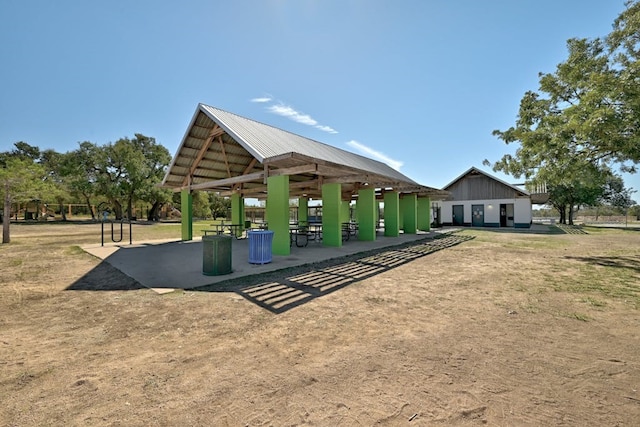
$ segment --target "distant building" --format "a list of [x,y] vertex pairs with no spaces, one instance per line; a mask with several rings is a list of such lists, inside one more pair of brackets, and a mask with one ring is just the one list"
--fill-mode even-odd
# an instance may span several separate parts
[[438,202],[434,207],[434,221],[438,224],[450,226],[497,227],[530,228],[532,219],[532,206],[531,195],[526,190],[507,183],[479,169],[472,167],[442,189],[449,192],[451,196],[446,200]]

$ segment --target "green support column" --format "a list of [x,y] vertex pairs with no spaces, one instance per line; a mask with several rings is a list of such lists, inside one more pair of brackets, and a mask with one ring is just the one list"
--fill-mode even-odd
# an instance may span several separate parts
[[[240,193],[233,193],[231,196],[231,218],[233,224],[240,224],[244,226],[244,216],[245,218],[244,209],[244,200]],[[242,232],[238,229],[238,236]]]
[[274,232],[272,248],[272,253],[276,255],[290,255],[289,218],[289,175],[276,176],[268,177],[267,182],[267,196],[266,213],[268,220],[268,226],[269,230]]
[[376,237],[377,209],[378,205],[375,196],[375,191],[372,187],[358,190],[357,208],[358,214],[358,238],[362,241],[374,241]]
[[342,234],[340,218],[341,202],[341,183],[331,183],[322,185],[322,218],[323,246],[342,247]]
[[388,237],[399,237],[400,223],[399,193],[394,191],[384,192],[384,235]]
[[405,234],[416,234],[417,230],[417,198],[416,194],[405,194],[401,200],[402,214],[402,222],[403,223],[402,227]]
[[430,231],[431,219],[431,203],[429,197],[419,197],[417,200],[417,229],[424,231]]
[[181,191],[181,236],[183,241],[193,240],[193,210],[192,195],[190,191],[185,189]]
[[299,197],[298,202],[298,220],[299,222],[308,223],[308,197]]

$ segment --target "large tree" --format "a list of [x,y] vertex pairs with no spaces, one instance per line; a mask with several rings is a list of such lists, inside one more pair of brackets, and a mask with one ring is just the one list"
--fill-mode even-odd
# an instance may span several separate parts
[[627,209],[635,204],[635,202],[632,198],[632,194],[636,191],[635,190],[625,187],[623,179],[619,176],[613,175],[608,178],[603,188],[602,194],[598,200],[598,205],[607,205],[617,209],[619,212],[624,213]]
[[103,147],[98,153],[96,161],[96,180],[99,192],[107,198],[114,210],[117,219],[121,219],[124,215],[124,210],[126,207],[127,215],[131,219],[133,204],[138,200],[143,200],[151,203],[157,210],[157,205],[169,199],[170,194],[166,191],[155,188],[162,178],[170,160],[170,154],[166,148],[156,143],[155,139],[141,134],[136,134],[134,139],[122,138],[114,143],[110,143]]
[[161,181],[171,160],[171,156],[169,152],[164,146],[157,144],[155,139],[151,137],[147,137],[141,134],[136,134],[132,142],[137,151],[142,154],[142,161],[133,164],[136,175],[136,188],[131,192],[127,202],[129,216],[131,217],[132,204],[137,200],[139,200],[150,203],[151,207],[147,214],[147,220],[154,221],[158,219],[159,215],[158,213],[163,204],[171,200],[172,193],[171,190],[161,188],[157,186]]
[[[516,124],[505,131],[496,130],[493,134],[508,144],[515,143],[519,144],[514,154],[507,154],[493,165],[494,170],[500,170],[518,177],[523,176],[529,181],[543,183],[558,189],[567,187],[567,181],[584,183],[585,179],[605,176],[615,167],[635,173],[635,166],[640,160],[640,76],[638,72],[638,30],[640,26],[640,7],[637,1],[631,1],[615,23],[613,32],[606,39],[569,39],[567,60],[558,65],[554,73],[540,74],[539,91],[527,91],[521,101]],[[592,173],[594,168],[601,173]],[[595,179],[592,184],[601,182]]]
[[52,149],[48,149],[41,152],[39,163],[45,168],[45,180],[49,186],[50,192],[47,196],[47,201],[55,201],[58,205],[63,221],[66,221],[66,212],[64,208],[64,202],[68,203],[71,198],[68,186],[62,172],[62,166],[67,155],[59,153]]
[[17,202],[25,202],[42,198],[50,189],[45,180],[46,176],[45,168],[31,159],[26,159],[19,156],[4,155],[0,167],[0,193],[3,199],[3,232],[2,243],[10,243],[10,220],[12,203]]
[[60,173],[70,192],[76,198],[85,202],[93,220],[96,219],[92,204],[92,200],[97,194],[98,190],[97,185],[98,161],[101,148],[95,144],[87,141],[80,143],[78,148],[65,154],[60,165]]
[[553,184],[548,185],[549,199],[549,204],[555,208],[559,213],[561,223],[573,225],[574,214],[583,206],[593,206],[602,196],[605,183],[610,175],[607,170],[599,169],[587,164],[581,172],[572,172],[562,179],[558,179]]

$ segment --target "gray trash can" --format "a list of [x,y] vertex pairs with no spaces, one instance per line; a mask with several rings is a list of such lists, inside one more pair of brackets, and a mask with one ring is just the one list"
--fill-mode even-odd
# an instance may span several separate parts
[[274,232],[266,230],[252,230],[248,232],[249,244],[249,263],[256,264],[264,264],[272,262],[272,244]]
[[203,274],[212,276],[219,275],[230,274],[232,271],[232,237],[224,235],[209,235],[202,237],[203,251]]

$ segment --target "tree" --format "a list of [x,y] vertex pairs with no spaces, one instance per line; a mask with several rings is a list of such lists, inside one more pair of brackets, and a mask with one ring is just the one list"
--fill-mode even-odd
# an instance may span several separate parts
[[97,152],[96,171],[96,180],[98,192],[106,198],[113,209],[116,219],[123,219],[123,214],[122,200],[126,197],[126,182],[127,164],[130,165],[134,160],[128,158],[135,155],[128,139],[122,139],[114,143],[110,143],[104,146]]
[[96,219],[92,206],[91,199],[97,195],[97,167],[99,156],[101,150],[96,144],[86,141],[79,144],[79,148],[65,154],[60,165],[60,173],[70,192],[76,198],[81,199],[85,202],[93,220]]
[[171,200],[172,192],[171,190],[160,188],[154,185],[146,187],[141,191],[140,200],[151,203],[151,207],[147,213],[147,221],[159,221],[159,212],[163,205]]
[[226,218],[228,213],[231,208],[231,200],[220,196],[216,193],[211,192],[208,193],[209,197],[209,204],[211,212],[213,218]]
[[207,192],[197,191],[192,192],[192,216],[198,218],[208,218],[212,216],[212,212],[209,203],[209,197]]
[[39,161],[45,169],[45,182],[49,185],[50,191],[48,194],[48,200],[54,199],[58,204],[59,209],[62,216],[62,220],[66,222],[66,213],[63,204],[70,199],[70,194],[62,173],[62,165],[66,156],[51,149],[48,149],[41,152]]
[[632,195],[635,191],[630,188],[626,188],[623,180],[620,176],[612,175],[604,185],[602,194],[596,203],[600,206],[607,205],[617,208],[622,213],[636,203],[632,199]]
[[40,159],[41,153],[40,149],[25,142],[20,141],[15,143],[14,144],[14,150],[9,154],[13,157],[17,157],[23,160],[28,160],[37,161]]
[[141,134],[136,134],[132,142],[136,150],[142,154],[142,162],[135,165],[133,171],[137,172],[137,185],[133,192],[131,192],[128,201],[128,213],[131,218],[131,206],[136,199],[150,203],[152,206],[148,213],[148,221],[156,221],[159,217],[158,213],[161,206],[165,203],[171,200],[172,191],[158,187],[158,185],[161,181],[171,160],[171,156],[169,152],[164,146],[157,144],[154,138],[148,137]]
[[123,218],[124,205],[126,206],[128,218],[131,218],[133,205],[136,200],[143,200],[153,204],[167,201],[170,194],[166,191],[155,190],[153,187],[160,183],[170,159],[170,154],[166,148],[156,143],[154,138],[147,137],[141,134],[136,134],[134,139],[123,138],[113,143],[108,144],[98,151],[96,165],[96,180],[98,191],[105,196],[113,208],[117,219]]
[[608,52],[614,64],[617,75],[616,83],[613,89],[617,95],[616,99],[621,118],[618,128],[619,132],[618,139],[625,145],[621,151],[628,153],[630,158],[638,163],[640,156],[640,39],[640,1],[626,1],[626,8],[614,22],[613,31],[607,36],[606,41],[608,48]]
[[4,155],[3,163],[0,167],[0,191],[3,195],[4,205],[3,226],[3,234],[2,243],[10,243],[10,218],[11,206],[13,202],[28,201],[41,198],[47,191],[47,186],[44,180],[46,173],[44,167],[30,159],[24,159],[19,156]]
[[573,219],[575,214],[581,207],[594,205],[601,196],[603,192],[604,184],[609,174],[608,170],[599,169],[589,164],[583,166],[582,171],[574,170],[562,176],[558,176],[551,181],[554,183],[547,186],[547,190],[549,194],[549,204],[555,208],[559,213],[560,217],[560,223],[573,225]]
[[[571,39],[567,41],[568,57],[566,61],[558,65],[554,73],[540,75],[538,92],[527,91],[521,100],[516,125],[504,131],[496,130],[492,133],[507,144],[519,143],[514,155],[507,154],[493,165],[493,170],[500,170],[518,177],[522,176],[531,181],[545,184],[558,190],[572,188],[565,183],[577,179],[584,181],[583,172],[588,167],[590,177],[606,175],[615,165],[626,171],[635,172],[635,166],[640,160],[640,97],[638,65],[638,30],[640,26],[640,7],[638,1],[627,2],[627,8],[614,23],[614,31],[605,39]],[[602,173],[591,174],[594,168]]]

